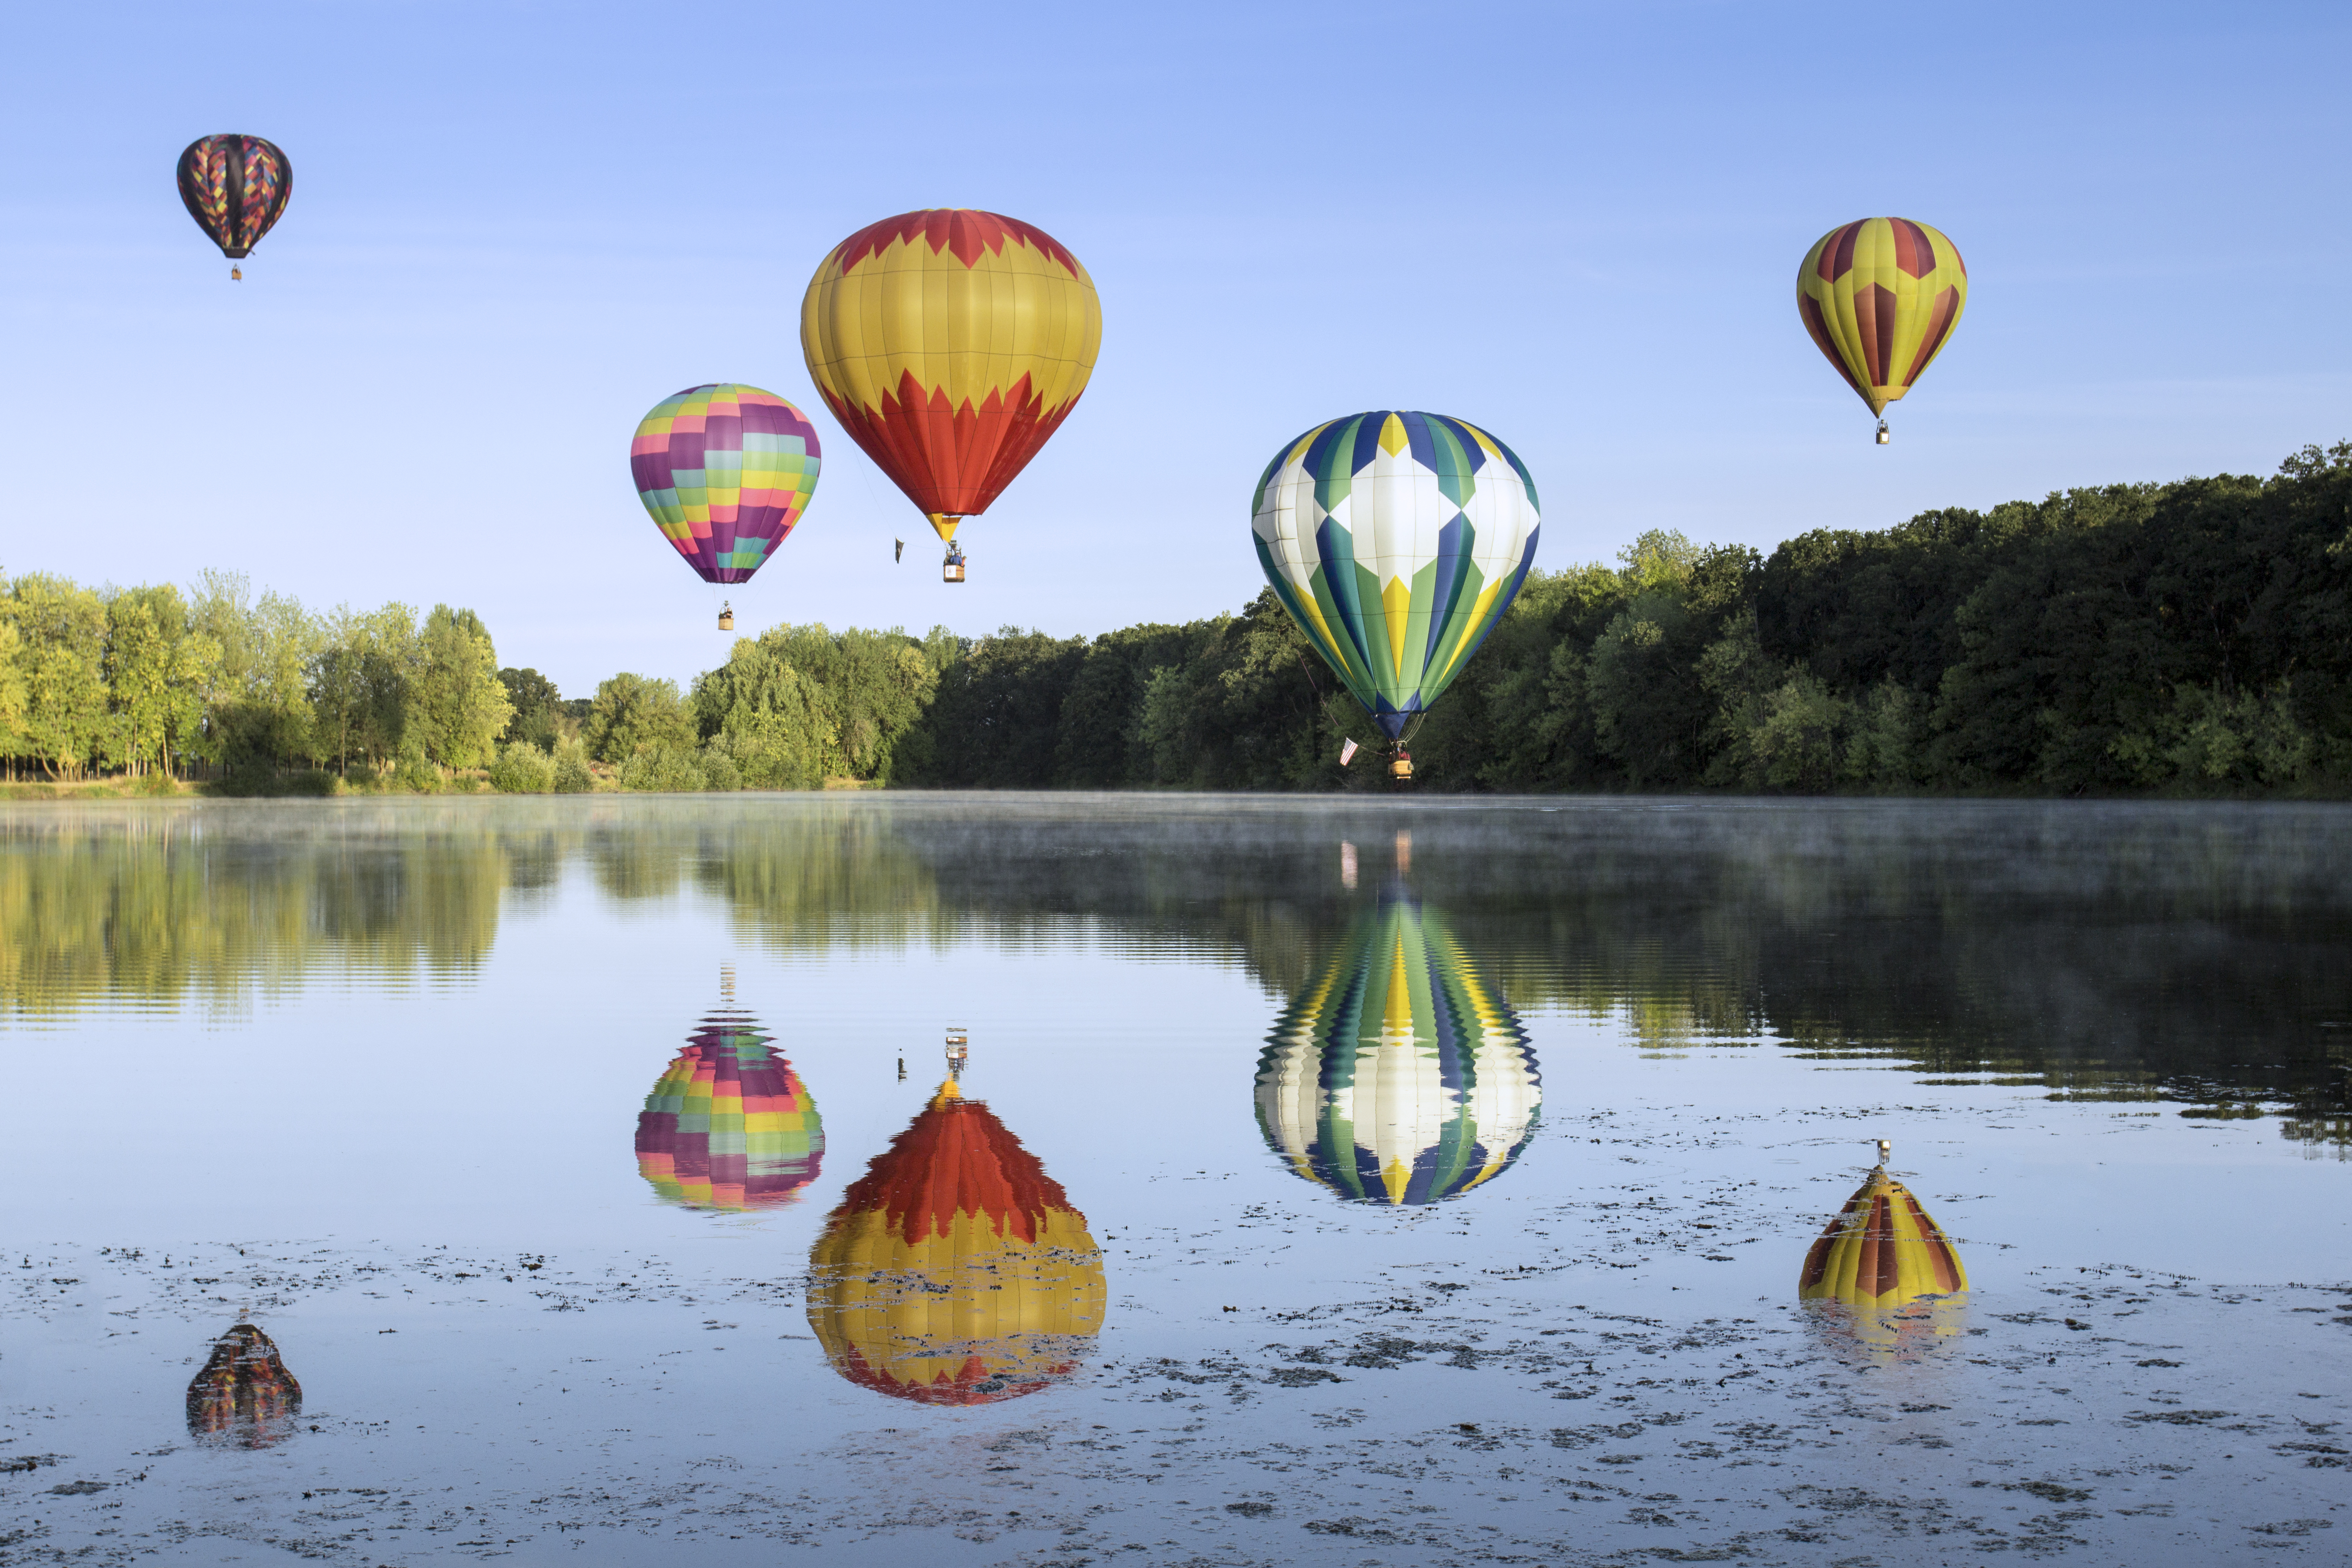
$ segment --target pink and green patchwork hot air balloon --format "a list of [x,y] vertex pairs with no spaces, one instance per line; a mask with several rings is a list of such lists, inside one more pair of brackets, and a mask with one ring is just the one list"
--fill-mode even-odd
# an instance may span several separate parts
[[776,1207],[791,1203],[819,1173],[824,1144],[821,1120],[804,1084],[748,1016],[724,1010],[705,1020],[646,1098],[638,1121],[635,1147],[640,1171],[665,1200],[693,1207],[734,1213]]
[[747,582],[786,538],[809,503],[820,469],[820,444],[816,429],[795,405],[772,393],[740,384],[710,384],[687,389],[661,401],[639,424],[631,446],[631,470],[641,501],[667,540],[705,581],[722,584]]

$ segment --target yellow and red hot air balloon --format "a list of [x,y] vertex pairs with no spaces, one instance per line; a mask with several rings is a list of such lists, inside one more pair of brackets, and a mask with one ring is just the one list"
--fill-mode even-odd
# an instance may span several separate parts
[[809,372],[830,409],[863,449],[927,516],[947,547],[946,581],[963,581],[963,556],[954,538],[961,519],[983,511],[1065,421],[1087,385],[1100,346],[1099,302],[1087,272],[1067,248],[1032,224],[979,209],[926,209],[885,219],[855,233],[828,253],[809,284],[803,306],[802,340]]
[[[1949,238],[1930,226],[1900,217],[1870,217],[1843,225],[1819,239],[1807,253],[1796,281],[1799,311],[1813,342],[1875,415],[1903,397],[1947,343],[1966,306],[1969,280],[1965,264]],[[1879,445],[1888,441],[1884,419],[1878,430]]]
[[1887,1145],[1881,1143],[1881,1162],[1810,1248],[1801,1276],[1801,1299],[1838,1301],[1860,1308],[1883,1310],[1903,1306],[1925,1297],[1954,1295],[1968,1289],[1967,1274],[1952,1245],[1914,1195],[1885,1170]]
[[1101,1252],[1062,1189],[983,1103],[964,1100],[952,1079],[847,1192],[813,1249],[808,1318],[829,1359],[845,1378],[885,1394],[930,1405],[965,1405],[992,1403],[1035,1393],[1070,1375],[1100,1331],[1107,1299]]

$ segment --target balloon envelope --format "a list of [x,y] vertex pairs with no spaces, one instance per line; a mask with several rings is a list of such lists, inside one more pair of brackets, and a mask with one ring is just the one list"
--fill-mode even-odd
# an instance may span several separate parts
[[1539,523],[1537,490],[1523,463],[1494,437],[1456,418],[1407,411],[1372,411],[1314,426],[1279,452],[1262,475],[1253,502],[1253,532],[1261,568],[1292,619],[1381,729],[1393,739],[1452,682],[1515,597],[1533,560]]
[[731,1212],[777,1207],[791,1202],[818,1175],[825,1145],[821,1120],[804,1084],[748,1015],[724,1011],[704,1021],[648,1095],[638,1121],[635,1147],[641,1173],[664,1199],[689,1206]]
[[964,1100],[950,1081],[847,1192],[813,1249],[808,1318],[833,1364],[848,1380],[888,1395],[932,1405],[983,1405],[1036,1393],[1070,1375],[1100,1331],[1107,1301],[1101,1253],[1063,1190],[983,1104]]
[[983,511],[1066,419],[1087,384],[1100,346],[1100,309],[1091,279],[1066,247],[1031,224],[979,209],[927,209],[889,217],[855,233],[826,255],[803,296],[802,342],[811,375],[828,406],[860,447],[949,540],[961,517]]
[[1801,1275],[1801,1300],[1833,1300],[1864,1308],[1888,1308],[1930,1295],[1951,1295],[1968,1289],[1967,1275],[1954,1247],[1912,1194],[1878,1166],[1811,1247]]
[[1267,1142],[1299,1174],[1349,1200],[1385,1205],[1427,1205],[1465,1192],[1507,1170],[1530,1140],[1539,1113],[1542,1084],[1525,1033],[1507,1003],[1482,981],[1440,916],[1393,887],[1354,924],[1338,955],[1281,1016],[1260,1060],[1256,1084],[1257,1118]]
[[706,582],[747,582],[788,535],[809,504],[819,473],[821,448],[816,431],[798,407],[772,393],[740,384],[705,384],[676,394],[657,404],[641,422],[631,444],[631,470],[642,503],[676,550]]
[[230,259],[243,258],[278,220],[290,195],[290,163],[281,150],[265,139],[234,132],[200,138],[184,150],[177,165],[178,189],[189,214]]
[[1944,346],[1965,309],[1969,283],[1965,265],[1951,240],[1928,226],[1896,217],[1872,217],[1846,224],[1823,236],[1807,253],[1797,279],[1800,314],[1815,344],[1875,415],[1904,395]]
[[186,1393],[186,1416],[191,1436],[208,1444],[255,1448],[268,1447],[289,1434],[300,1409],[302,1392],[298,1381],[284,1366],[275,1343],[256,1325],[241,1322],[233,1325],[215,1344],[205,1366],[197,1372]]

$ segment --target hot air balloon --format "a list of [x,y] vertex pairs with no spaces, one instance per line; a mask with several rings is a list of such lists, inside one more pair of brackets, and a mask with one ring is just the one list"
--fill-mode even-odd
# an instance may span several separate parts
[[945,581],[962,582],[964,559],[955,536],[961,519],[985,510],[1067,417],[1087,383],[1100,346],[1100,310],[1091,278],[1072,254],[1045,232],[1019,220],[976,209],[926,209],[885,219],[855,233],[827,254],[809,285],[803,305],[802,340],[809,371],[826,404],[855,440],[928,518],[946,545]]
[[[199,138],[182,152],[177,167],[178,190],[191,216],[233,261],[244,258],[278,221],[291,193],[290,163],[281,150],[266,139],[232,132]],[[241,279],[241,268],[232,267],[231,279]]]
[[[1871,217],[1845,224],[1818,239],[1803,258],[1797,282],[1798,307],[1807,330],[1819,349],[1875,415],[1903,397],[1948,342],[1965,308],[1969,285],[1966,266],[1950,240],[1935,228],[1901,217]],[[1878,445],[1890,440],[1883,417],[1876,431]]]
[[302,1404],[300,1384],[282,1364],[278,1351],[268,1335],[256,1325],[239,1321],[217,1340],[205,1366],[195,1375],[186,1393],[186,1417],[191,1436],[205,1443],[250,1448],[268,1447],[289,1433]]
[[1100,1331],[1107,1300],[1101,1253],[1064,1191],[982,1103],[965,1100],[952,1078],[847,1192],[812,1251],[808,1319],[834,1367],[849,1381],[888,1395],[929,1405],[976,1405],[1034,1394],[1071,1375]]
[[[788,535],[809,503],[820,469],[820,438],[806,416],[787,400],[758,388],[738,384],[706,384],[675,394],[656,405],[641,422],[631,444],[631,468],[642,504],[677,552],[706,583],[746,583]],[[721,630],[732,629],[731,607],[722,614]]]
[[803,1081],[748,1015],[724,1008],[705,1019],[646,1098],[636,1126],[635,1149],[640,1171],[662,1198],[683,1205],[728,1213],[775,1208],[790,1203],[819,1174],[824,1145],[821,1119]]
[[1293,620],[1391,742],[1392,763],[1410,728],[1460,672],[1517,593],[1534,557],[1540,518],[1535,486],[1521,460],[1492,436],[1456,418],[1407,411],[1374,411],[1318,425],[1287,445],[1266,468],[1254,494],[1253,533],[1262,570]]
[[1464,1193],[1508,1169],[1532,1137],[1541,1104],[1540,1077],[1526,1035],[1507,1004],[1482,981],[1442,918],[1393,883],[1352,926],[1337,956],[1280,1016],[1259,1062],[1255,1099],[1260,1127],[1270,1147],[1301,1175],[1351,1201],[1385,1205],[1424,1205]]
[[1954,1247],[1911,1193],[1888,1174],[1885,1163],[1892,1149],[1882,1141],[1879,1163],[1811,1247],[1801,1275],[1801,1299],[1838,1300],[1857,1308],[1887,1309],[1929,1296],[1956,1294],[1968,1289],[1967,1276]]

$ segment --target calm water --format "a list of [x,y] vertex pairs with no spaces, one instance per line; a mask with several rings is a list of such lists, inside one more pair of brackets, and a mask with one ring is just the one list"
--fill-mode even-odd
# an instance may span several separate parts
[[[399,1563],[492,1556],[530,1563],[1381,1564],[1726,1560],[1847,1565],[1973,1562],[2002,1549],[2094,1563],[2352,1553],[2352,1273],[2346,1070],[2352,1055],[2352,812],[2340,807],[847,795],[0,807],[0,1051],[9,1110],[0,1330],[0,1562]],[[1969,1288],[1904,1309],[1798,1299],[1809,1247],[1869,1173],[1884,1137],[1891,1172],[1950,1237]]]

